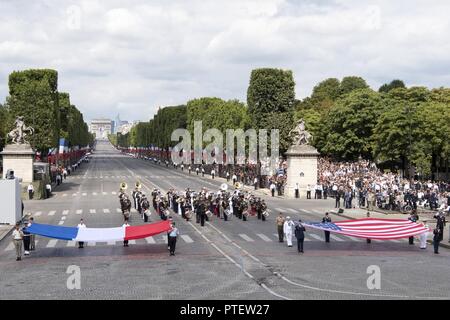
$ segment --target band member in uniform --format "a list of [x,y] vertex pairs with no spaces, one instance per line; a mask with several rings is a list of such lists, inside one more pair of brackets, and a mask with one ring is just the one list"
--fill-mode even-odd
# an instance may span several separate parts
[[266,216],[263,214],[262,213],[266,211],[267,211],[267,206],[264,200],[263,199],[260,203],[261,216],[262,220],[262,221],[266,221]]
[[200,219],[200,223],[203,228],[206,218],[206,209],[205,200],[203,199],[202,198],[199,202],[197,209],[197,213],[198,213]]
[[199,168],[197,166],[196,170],[196,174],[198,177],[199,172]]
[[144,195],[142,198],[141,203],[141,207],[144,220],[144,222],[148,222],[148,218],[150,213],[149,210],[150,204],[146,196]]
[[438,249],[439,251],[439,244],[441,240],[441,236],[440,231],[438,228],[435,228],[433,231],[433,240],[434,252],[435,254],[439,254]]
[[[325,214],[325,217],[323,217],[322,222],[323,223],[331,223],[331,217],[330,219],[329,214],[327,211]],[[324,231],[325,235],[325,242],[330,242],[330,231]]]

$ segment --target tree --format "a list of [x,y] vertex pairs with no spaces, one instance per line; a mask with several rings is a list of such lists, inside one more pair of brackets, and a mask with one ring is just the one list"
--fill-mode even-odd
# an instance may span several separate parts
[[360,77],[354,76],[348,76],[343,78],[340,84],[339,91],[339,95],[342,96],[347,94],[355,90],[360,89],[364,89],[369,88],[369,87],[364,79]]
[[293,77],[292,71],[279,69],[264,68],[262,69],[256,69],[251,72],[250,82],[247,93],[247,101],[249,116],[254,129],[264,128],[262,124],[267,122],[266,118],[270,115],[277,113],[292,112],[295,100],[295,83]]
[[9,77],[9,87],[10,95],[7,99],[7,105],[11,116],[10,119],[9,128],[12,128],[12,122],[18,116],[23,116],[26,124],[31,126],[35,129],[35,133],[30,139],[31,146],[46,155],[49,149],[57,146],[59,137],[59,108],[57,88],[57,72],[53,70],[45,70],[29,70],[11,73]]
[[1,104],[0,105],[0,151],[3,149],[6,143],[7,135],[7,123],[9,122],[8,117],[8,111],[6,107]]
[[334,157],[351,160],[357,159],[360,155],[366,158],[371,158],[372,153],[371,138],[374,127],[382,109],[381,100],[379,94],[370,89],[355,90],[337,101],[335,107],[325,116],[322,131],[317,133],[316,141],[321,141],[321,144],[315,142],[320,152]]
[[393,80],[388,84],[384,84],[380,87],[378,91],[381,93],[386,93],[396,88],[407,88],[402,80],[395,79],[397,80]]

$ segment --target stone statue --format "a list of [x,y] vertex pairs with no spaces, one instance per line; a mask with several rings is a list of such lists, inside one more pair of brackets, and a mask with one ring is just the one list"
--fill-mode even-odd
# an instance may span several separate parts
[[[9,132],[7,137],[10,139],[12,143],[17,144],[25,144],[29,142],[25,139],[26,136],[34,134],[34,129],[31,127],[27,127],[24,122],[23,117],[20,116],[16,118],[15,123],[14,122],[15,128],[11,131]],[[28,132],[29,134],[25,133]]]
[[289,132],[289,136],[292,137],[293,141],[293,145],[308,145],[310,140],[312,136],[305,128],[305,123],[303,119],[300,119],[296,127]]

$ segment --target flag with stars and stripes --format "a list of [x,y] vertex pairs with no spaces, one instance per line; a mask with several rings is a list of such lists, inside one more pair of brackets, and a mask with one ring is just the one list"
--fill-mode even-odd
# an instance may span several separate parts
[[304,225],[311,228],[338,233],[349,236],[372,239],[387,240],[403,238],[407,238],[412,236],[431,231],[421,223],[413,222],[409,220],[397,219],[388,219],[366,218],[362,219],[349,220],[324,223],[305,222]]

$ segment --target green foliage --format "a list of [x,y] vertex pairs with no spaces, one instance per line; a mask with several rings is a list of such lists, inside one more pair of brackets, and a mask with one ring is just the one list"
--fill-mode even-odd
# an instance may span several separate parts
[[345,95],[355,90],[360,89],[364,89],[369,88],[369,87],[364,79],[360,77],[354,76],[349,76],[343,78],[340,84],[339,91],[340,96],[341,96]]
[[381,93],[386,93],[396,88],[407,88],[402,80],[393,80],[388,84],[384,84],[380,87],[378,91]]
[[288,70],[265,68],[252,70],[250,82],[247,93],[247,100],[248,110],[251,122],[254,129],[263,128],[267,117],[275,113],[282,113],[292,111],[295,101],[295,83],[293,77],[292,71]]
[[7,132],[7,123],[9,122],[8,115],[8,111],[6,107],[1,104],[0,105],[0,150],[2,150],[5,145]]
[[279,137],[280,155],[287,151],[287,149],[291,146],[292,142],[291,138],[289,135],[290,130],[292,130],[295,125],[294,118],[292,112],[281,112],[283,113],[277,112],[279,113],[273,113],[267,114],[266,118],[262,118],[261,127],[268,130],[268,141],[270,141],[270,129],[279,129]]
[[57,82],[57,75],[56,71],[48,70],[30,70],[21,72],[13,72],[10,76],[9,80],[10,88],[10,95],[7,99],[7,104],[10,114],[9,130],[12,127],[14,119],[18,116],[23,116],[26,124],[33,127],[35,131],[34,135],[31,137],[30,142],[35,149],[40,150],[43,154],[47,153],[49,148],[53,148],[58,144],[59,134],[59,113],[58,96],[55,85]]
[[353,91],[336,102],[335,106],[324,118],[324,123],[319,132],[316,133],[315,144],[321,152],[331,156],[348,159],[357,159],[360,155],[368,159],[371,155],[372,150],[370,142],[373,130],[382,108],[381,99],[378,94],[370,89],[362,89]]

